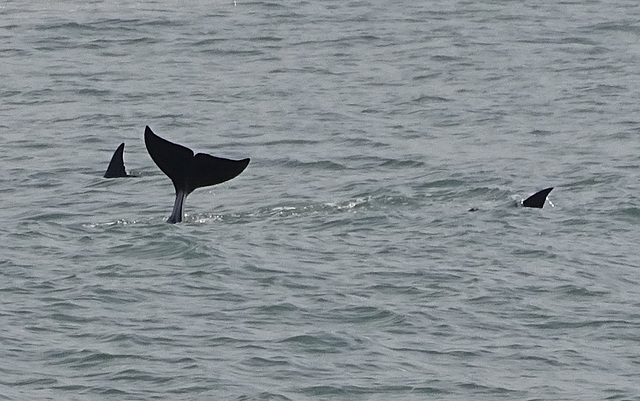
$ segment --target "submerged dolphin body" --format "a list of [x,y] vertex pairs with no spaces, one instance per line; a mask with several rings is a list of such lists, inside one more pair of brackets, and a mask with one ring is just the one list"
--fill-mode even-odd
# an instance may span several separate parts
[[547,199],[548,194],[555,188],[550,187],[537,192],[526,199],[522,203],[522,207],[539,208],[543,208],[544,205]]
[[123,141],[119,146],[114,153],[111,160],[109,165],[104,175],[104,178],[110,178],[131,177],[126,172],[123,159],[123,155],[125,143]]
[[146,126],[144,136],[145,143],[150,156],[157,165],[172,181],[176,192],[176,196],[172,213],[166,222],[173,223],[181,222],[183,217],[183,206],[187,196],[197,188],[219,184],[237,176],[249,165],[250,159],[234,160],[216,157],[201,153],[196,154],[190,149],[181,145],[170,142],[156,135],[150,128]]

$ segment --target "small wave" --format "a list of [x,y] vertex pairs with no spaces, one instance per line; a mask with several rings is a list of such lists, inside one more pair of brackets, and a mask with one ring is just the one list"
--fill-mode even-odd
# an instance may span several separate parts
[[347,399],[359,399],[364,395],[373,395],[378,396],[388,394],[390,399],[397,399],[399,394],[404,394],[409,399],[414,399],[417,395],[420,399],[420,395],[427,397],[431,395],[450,394],[452,392],[445,390],[440,386],[410,385],[381,385],[378,383],[364,386],[350,385],[339,386],[333,385],[319,385],[309,386],[299,389],[302,394],[312,397],[329,397],[330,399],[347,397]]
[[612,212],[612,215],[618,218],[632,222],[640,220],[640,207],[631,206],[629,207],[623,207]]
[[86,24],[70,21],[66,21],[62,22],[57,22],[38,25],[35,28],[36,31],[59,30],[80,31],[92,30],[93,29],[90,24]]
[[302,161],[298,160],[287,159],[283,159],[274,162],[281,166],[289,167],[294,168],[303,168],[310,169],[310,168],[322,170],[337,171],[341,171],[347,169],[345,165],[329,160],[323,160],[307,162]]
[[83,223],[81,227],[90,228],[99,228],[119,226],[125,226],[137,224],[141,222],[138,220],[117,219],[119,220],[107,222],[87,223]]
[[453,100],[448,98],[438,96],[424,95],[422,95],[412,100],[413,103],[422,103],[443,102],[449,102]]
[[367,324],[372,323],[385,325],[390,324],[396,325],[404,323],[404,318],[400,315],[392,312],[388,310],[377,307],[367,306],[354,306],[354,307],[331,309],[326,314],[326,318],[330,319],[334,319],[341,322],[347,322],[359,324]]
[[280,341],[282,343],[286,343],[303,349],[307,352],[316,353],[338,353],[343,352],[344,349],[349,349],[351,344],[348,338],[340,336],[334,333],[320,332],[310,334],[301,334],[288,337]]
[[292,366],[287,360],[284,360],[279,357],[268,358],[262,357],[252,357],[240,362],[244,365],[254,368],[256,367],[261,368],[268,368],[286,366]]
[[283,139],[281,140],[276,140],[266,141],[258,144],[261,146],[272,146],[295,145],[305,145],[303,146],[312,145],[317,145],[323,142],[318,140],[302,139]]
[[266,54],[261,50],[251,50],[245,49],[247,50],[231,49],[221,49],[218,48],[214,49],[200,49],[199,51],[204,54],[220,56],[258,56]]

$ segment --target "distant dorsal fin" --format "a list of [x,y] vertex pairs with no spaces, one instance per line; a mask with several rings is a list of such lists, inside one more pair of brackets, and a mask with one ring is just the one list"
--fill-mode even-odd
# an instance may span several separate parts
[[537,192],[526,199],[522,203],[522,207],[539,208],[543,208],[548,195],[554,188],[550,187]]
[[123,159],[123,155],[125,143],[123,141],[119,146],[114,153],[111,160],[107,170],[104,175],[104,178],[112,178],[127,177],[126,173]]

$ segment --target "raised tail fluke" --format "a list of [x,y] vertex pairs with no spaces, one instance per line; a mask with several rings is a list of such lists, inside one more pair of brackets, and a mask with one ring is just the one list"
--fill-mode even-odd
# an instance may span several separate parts
[[182,221],[183,211],[183,206],[187,196],[197,188],[219,184],[237,176],[249,165],[250,159],[234,160],[216,157],[207,154],[199,153],[195,155],[191,149],[168,141],[156,135],[150,128],[146,125],[144,137],[147,149],[152,159],[165,174],[172,180],[176,194],[173,211],[167,222],[174,223]]
[[522,203],[522,207],[539,208],[543,208],[546,201],[548,194],[555,188],[551,187],[537,192],[526,199]]
[[124,148],[125,144],[121,143],[114,153],[111,160],[109,165],[104,175],[104,178],[111,178],[128,177],[125,168],[124,164],[123,157]]

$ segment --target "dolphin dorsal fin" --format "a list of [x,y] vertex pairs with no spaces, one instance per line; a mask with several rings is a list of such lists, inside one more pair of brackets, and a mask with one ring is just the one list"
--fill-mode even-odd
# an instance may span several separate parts
[[537,192],[526,199],[522,203],[522,207],[539,208],[543,208],[548,195],[554,188],[550,187]]
[[112,178],[127,177],[123,159],[123,155],[125,143],[123,141],[119,146],[114,153],[111,160],[109,165],[104,175],[104,178]]

